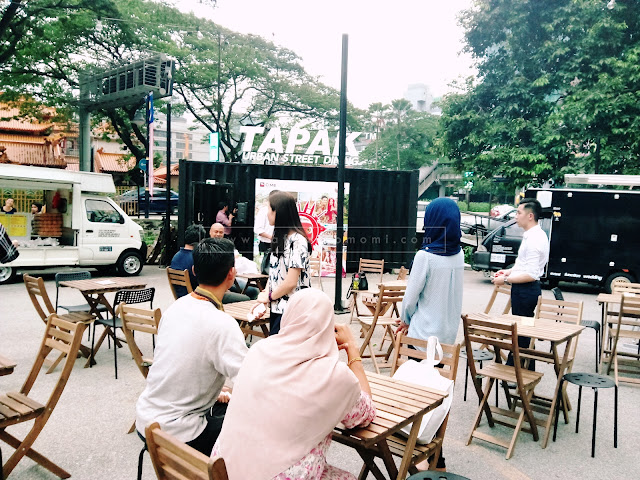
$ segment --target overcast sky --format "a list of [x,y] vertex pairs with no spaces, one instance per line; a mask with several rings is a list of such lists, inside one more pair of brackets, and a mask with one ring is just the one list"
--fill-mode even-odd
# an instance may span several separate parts
[[196,0],[183,0],[177,4],[181,10],[194,12],[235,31],[256,34],[292,50],[301,57],[303,66],[310,74],[320,76],[323,82],[339,90],[340,85],[341,51],[342,33],[349,34],[348,98],[356,107],[365,108],[372,102],[388,103],[393,99],[402,98],[409,84],[422,83],[427,85],[435,97],[450,91],[449,85],[453,80],[475,74],[470,57],[462,52],[463,31],[458,25],[457,14],[471,5],[471,0],[385,0],[326,0],[311,2],[303,0],[218,0],[216,8],[204,6]]

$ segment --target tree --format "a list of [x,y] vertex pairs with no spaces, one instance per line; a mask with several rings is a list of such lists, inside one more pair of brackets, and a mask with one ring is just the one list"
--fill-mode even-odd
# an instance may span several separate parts
[[[70,114],[74,111],[80,72],[90,69],[102,69],[146,57],[150,50],[168,53],[176,59],[178,66],[174,81],[174,111],[189,110],[211,131],[219,131],[226,161],[239,161],[239,139],[236,132],[239,125],[266,125],[303,118],[320,119],[327,123],[338,123],[339,94],[307,74],[295,53],[252,35],[242,35],[222,28],[212,22],[180,12],[168,4],[139,0],[93,0],[91,4],[85,0],[25,2],[23,14],[31,16],[26,6],[48,3],[37,18],[30,18],[29,39],[21,38],[6,64],[0,65],[0,81],[6,95],[34,94],[35,98]],[[108,119],[117,135],[136,158],[144,158],[146,147],[146,134],[131,121],[143,103],[142,97],[139,104],[93,112],[95,122]],[[70,15],[67,6],[70,2],[77,7]],[[350,118],[354,126],[356,120],[352,112]]]
[[411,103],[405,99],[396,99],[391,102],[393,116],[396,122],[395,129],[396,144],[397,160],[397,169],[400,170],[400,137],[403,132],[403,121],[412,107]]
[[398,133],[398,125],[390,126],[381,131],[378,140],[370,144],[360,153],[359,158],[368,164],[378,168],[413,170],[432,163],[438,157],[436,147],[436,140],[438,133],[438,117],[427,113],[410,110],[404,114],[401,126],[402,132]]
[[454,160],[459,171],[474,171],[484,179],[497,175],[510,178],[516,186],[552,178],[560,181],[565,173],[591,172],[608,173],[633,173],[637,171],[640,152],[640,103],[639,34],[640,2],[619,0],[612,10],[605,8],[605,2],[593,0],[483,0],[463,14],[461,21],[466,31],[466,48],[477,61],[478,79],[468,81],[458,93],[446,97],[443,101],[441,152]]
[[379,138],[382,130],[385,126],[388,119],[390,109],[390,105],[384,105],[380,102],[377,102],[370,105],[367,112],[367,118],[368,120],[365,124],[369,129],[375,131],[375,137],[374,141],[375,149],[375,167],[380,168],[379,159]]

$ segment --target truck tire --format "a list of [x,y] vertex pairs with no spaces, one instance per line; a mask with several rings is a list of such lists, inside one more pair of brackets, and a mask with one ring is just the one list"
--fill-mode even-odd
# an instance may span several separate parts
[[606,293],[611,293],[611,287],[614,281],[622,281],[628,283],[632,283],[636,281],[633,275],[623,272],[615,272],[606,278],[604,286]]
[[15,268],[7,266],[0,266],[0,284],[3,284],[8,283],[14,280],[17,272]]
[[133,276],[137,275],[141,272],[144,262],[138,251],[125,251],[120,257],[117,262],[116,267],[119,273],[124,276]]

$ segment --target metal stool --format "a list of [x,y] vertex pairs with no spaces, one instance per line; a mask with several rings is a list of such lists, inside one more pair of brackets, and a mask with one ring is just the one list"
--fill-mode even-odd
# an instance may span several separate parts
[[465,477],[451,473],[434,471],[428,470],[430,471],[423,471],[416,474],[410,476],[407,480],[470,480],[466,477]]
[[[495,357],[489,350],[485,349],[479,349],[474,348],[472,352],[473,361],[479,363],[481,369],[483,361],[487,361],[491,360]],[[469,371],[469,359],[466,352],[466,348],[462,348],[460,352],[460,357],[467,360],[465,375],[464,395],[463,400],[466,401],[467,397],[467,390]],[[498,388],[496,388],[496,406],[498,403]]]
[[[579,386],[579,392],[576,423],[576,433],[578,433],[582,391],[582,386],[591,387],[594,391],[594,411],[592,437],[592,451],[591,456],[595,457],[596,428],[597,420],[598,388],[614,388],[614,448],[617,448],[617,427],[618,405],[618,387],[614,380],[609,377],[597,374],[587,373],[568,373],[563,376],[560,386],[559,392],[563,391],[564,382],[569,382]],[[558,400],[556,404],[556,415],[555,419],[553,441],[555,441],[556,437],[560,405],[562,396],[561,392]]]

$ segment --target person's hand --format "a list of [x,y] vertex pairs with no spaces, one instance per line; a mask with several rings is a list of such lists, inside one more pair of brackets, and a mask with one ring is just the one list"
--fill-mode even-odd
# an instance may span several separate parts
[[256,319],[262,318],[265,314],[266,312],[266,308],[265,303],[258,303],[253,307],[251,311],[251,315]]
[[229,403],[231,396],[230,392],[225,391],[221,391],[217,399],[217,402],[222,403]]
[[260,292],[256,300],[261,303],[265,303],[263,304],[269,303],[269,296],[267,291],[263,291],[261,292]]
[[232,210],[232,215],[234,215],[234,217],[237,213],[238,209],[236,208],[234,208],[233,212]]
[[355,346],[355,341],[348,325],[344,324],[335,324],[335,336],[337,345],[339,350],[346,350],[350,345]]
[[396,335],[400,334],[401,333],[405,335],[406,335],[408,331],[409,325],[403,322],[399,322],[399,324],[396,330]]
[[492,278],[491,281],[493,284],[498,286],[503,285],[505,284],[505,280],[506,276],[504,274],[499,276],[497,275]]
[[502,276],[505,275],[505,271],[504,270],[501,270],[497,271],[494,275],[494,277]]
[[18,247],[19,245],[19,241],[17,240],[12,240],[12,243],[14,247]]

